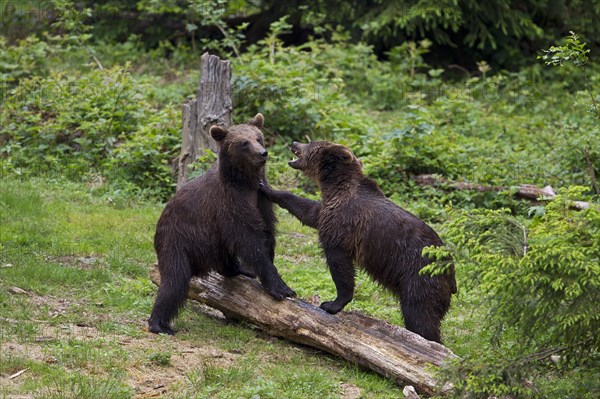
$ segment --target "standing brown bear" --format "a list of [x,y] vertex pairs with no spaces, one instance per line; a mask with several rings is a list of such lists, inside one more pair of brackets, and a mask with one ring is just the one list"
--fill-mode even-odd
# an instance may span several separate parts
[[321,308],[332,314],[339,312],[352,300],[355,286],[355,263],[364,269],[376,282],[390,290],[399,298],[406,328],[429,340],[440,342],[440,324],[450,305],[451,295],[457,291],[453,267],[446,274],[433,277],[418,273],[430,261],[422,255],[422,248],[432,245],[441,246],[442,242],[435,231],[418,218],[387,199],[374,181],[363,175],[361,163],[347,147],[333,143],[321,141],[307,144],[292,143],[291,151],[299,158],[288,163],[291,167],[299,170],[317,182],[321,190],[321,201],[314,201],[296,196],[288,192],[272,190],[268,185],[262,184],[261,189],[271,200],[289,211],[305,225],[318,229],[319,239],[337,290],[337,299],[322,303]]
[[[157,255],[161,281],[151,316],[148,321],[148,330],[154,333],[174,334],[169,324],[184,303],[192,276],[202,276],[213,270],[225,276],[235,276],[239,274],[257,275],[266,291],[278,300],[296,295],[280,277],[273,263],[275,242],[275,228],[276,220],[271,203],[259,190],[259,181],[265,178],[264,166],[267,158],[261,129],[265,121],[260,113],[247,123],[229,127],[211,126],[210,133],[218,145],[218,159],[205,174],[189,182],[179,190],[167,204],[157,224],[154,244]],[[252,272],[243,272],[240,263]]]

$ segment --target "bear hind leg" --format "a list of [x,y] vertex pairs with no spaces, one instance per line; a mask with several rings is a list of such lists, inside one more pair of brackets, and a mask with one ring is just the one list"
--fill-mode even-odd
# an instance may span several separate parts
[[239,275],[243,275],[253,279],[258,276],[252,271],[247,270],[241,265],[239,261],[235,256],[229,255],[225,261],[225,265],[221,274],[226,277],[234,277]]
[[167,262],[162,262],[159,258],[159,268],[161,276],[161,282],[157,294],[152,313],[148,321],[148,330],[153,333],[161,333],[171,335],[175,335],[170,325],[171,320],[175,318],[179,310],[184,303],[186,299],[189,288],[189,283],[192,275],[189,261],[186,256],[171,254]]
[[446,312],[442,309],[436,308],[435,304],[426,304],[421,302],[405,300],[401,302],[401,307],[406,329],[419,335],[428,340],[441,343],[441,337],[440,328],[441,322]]
[[343,250],[338,248],[330,248],[325,250],[325,254],[328,266],[333,280],[336,287],[337,295],[336,300],[324,302],[320,305],[320,308],[331,314],[335,314],[342,310],[353,298],[355,286],[355,270],[352,262],[352,258]]

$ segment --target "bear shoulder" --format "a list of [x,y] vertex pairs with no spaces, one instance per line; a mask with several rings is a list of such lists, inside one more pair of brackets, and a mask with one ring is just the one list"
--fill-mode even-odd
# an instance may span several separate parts
[[369,177],[363,176],[360,182],[361,187],[365,190],[373,194],[380,196],[385,196],[383,192],[379,187],[375,181]]

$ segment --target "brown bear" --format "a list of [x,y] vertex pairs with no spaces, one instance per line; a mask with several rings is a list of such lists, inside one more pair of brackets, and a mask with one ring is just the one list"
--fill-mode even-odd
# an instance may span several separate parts
[[157,224],[154,242],[161,279],[152,313],[148,321],[148,330],[154,333],[174,334],[169,324],[184,303],[192,276],[203,276],[212,270],[226,276],[244,274],[259,278],[263,286],[270,295],[279,300],[296,295],[280,277],[273,263],[275,243],[275,229],[276,219],[271,202],[259,190],[259,181],[265,178],[264,168],[267,158],[261,129],[265,120],[260,113],[247,123],[229,127],[211,126],[210,133],[218,145],[218,158],[207,172],[184,185],[167,203]]
[[399,298],[406,328],[429,340],[440,342],[440,324],[450,305],[451,295],[457,291],[453,266],[444,274],[433,277],[418,273],[430,261],[421,255],[424,247],[444,245],[436,232],[420,219],[388,200],[375,182],[362,174],[362,164],[349,149],[341,145],[323,141],[306,144],[292,143],[291,150],[297,158],[288,164],[293,168],[299,170],[317,182],[321,190],[321,201],[314,201],[296,196],[288,192],[274,190],[265,183],[261,183],[261,189],[270,200],[289,211],[305,225],[318,229],[319,239],[337,291],[337,299],[322,303],[320,307],[331,314],[339,312],[352,300],[355,286],[355,272],[354,263],[361,267],[378,283],[392,292]]

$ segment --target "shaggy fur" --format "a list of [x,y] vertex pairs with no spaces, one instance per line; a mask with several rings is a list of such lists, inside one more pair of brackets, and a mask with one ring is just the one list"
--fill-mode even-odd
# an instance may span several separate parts
[[304,224],[318,229],[320,242],[337,290],[337,299],[322,303],[321,308],[332,314],[339,312],[352,300],[355,287],[355,263],[361,267],[378,283],[392,292],[399,298],[406,328],[430,340],[440,342],[440,323],[450,306],[451,295],[457,291],[453,267],[447,274],[434,277],[418,273],[429,261],[421,255],[423,247],[432,245],[441,246],[442,242],[435,231],[418,218],[387,199],[374,181],[363,175],[361,163],[347,147],[327,142],[312,142],[308,144],[295,143],[290,147],[298,159],[288,163],[294,168],[300,170],[319,184],[322,195],[321,202],[305,199],[284,191],[277,191],[264,184],[260,187],[269,199],[289,211]]
[[[264,167],[268,154],[263,145],[263,136],[260,130],[263,125],[263,116],[259,114],[247,124],[236,125],[227,129],[214,125],[209,131],[218,144],[218,159],[206,173],[183,186],[167,204],[157,224],[154,244],[158,259],[161,282],[151,316],[148,321],[149,332],[173,334],[170,323],[184,303],[192,276],[203,276],[212,270],[226,276],[244,274],[259,278],[266,291],[278,300],[295,295],[280,277],[273,263],[275,242],[275,228],[276,220],[271,203],[259,190],[259,181],[264,178]],[[244,273],[242,266],[250,271]]]

